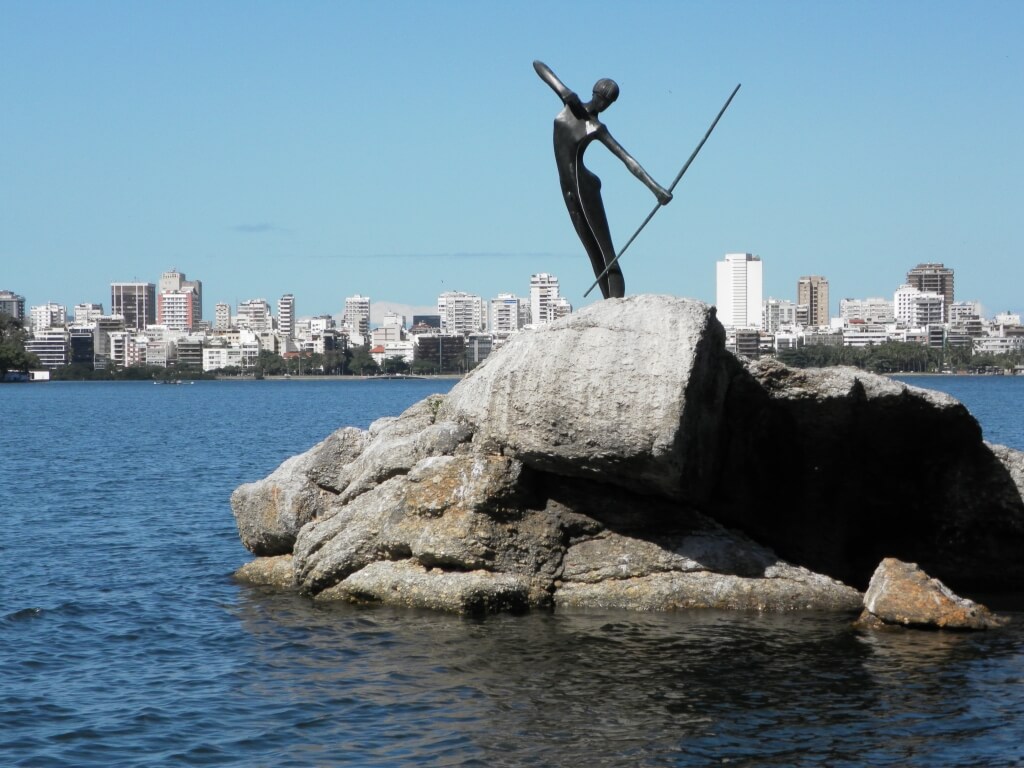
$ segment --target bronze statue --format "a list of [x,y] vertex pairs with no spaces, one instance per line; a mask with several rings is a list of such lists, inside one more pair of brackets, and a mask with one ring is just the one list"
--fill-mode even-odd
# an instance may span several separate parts
[[534,68],[543,81],[551,87],[563,102],[564,107],[554,120],[554,149],[562,193],[574,226],[590,259],[604,298],[624,296],[624,280],[612,242],[600,191],[602,181],[583,165],[583,153],[594,140],[600,141],[638,178],[654,193],[660,205],[665,205],[672,200],[672,193],[659,185],[611,135],[597,116],[617,99],[619,91],[617,84],[609,79],[601,79],[594,85],[592,100],[583,104],[577,95],[562,83],[548,66],[539,61],[533,61]]

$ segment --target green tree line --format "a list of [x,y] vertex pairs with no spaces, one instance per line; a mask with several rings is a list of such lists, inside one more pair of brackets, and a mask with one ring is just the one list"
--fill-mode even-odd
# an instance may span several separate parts
[[878,345],[859,347],[850,347],[823,345],[810,345],[778,351],[777,359],[789,366],[801,368],[847,365],[878,373],[914,372],[918,373],[939,372],[944,370],[963,371],[977,371],[992,368],[1006,368],[1024,364],[1024,351],[1001,354],[985,353],[976,353],[969,347],[934,348],[911,342],[887,342]]
[[28,353],[25,348],[27,333],[21,322],[10,315],[5,313],[0,313],[0,381],[11,371],[16,372],[27,373],[29,369],[38,366],[38,360],[35,355]]
[[[269,351],[262,351],[256,360],[255,374],[262,376],[304,375],[347,375],[370,376],[384,374],[408,374],[425,375],[442,373],[437,362],[421,360],[410,363],[400,356],[387,357],[380,365],[370,353],[370,344],[350,348],[342,352],[332,351],[322,354],[316,353],[286,358]],[[223,374],[242,374],[240,368],[222,369]]]
[[136,365],[125,367],[112,366],[103,370],[95,370],[90,363],[73,363],[68,365],[52,369],[50,373],[51,380],[87,380],[91,381],[188,380],[214,379],[216,375],[194,368],[172,366],[168,367],[145,365]]

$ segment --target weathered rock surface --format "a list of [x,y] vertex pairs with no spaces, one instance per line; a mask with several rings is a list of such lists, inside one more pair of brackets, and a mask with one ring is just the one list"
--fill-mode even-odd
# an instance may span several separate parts
[[274,556],[258,557],[240,567],[234,574],[236,579],[240,582],[254,586],[264,586],[282,590],[292,590],[296,589],[292,554]]
[[346,426],[306,452],[290,458],[265,479],[238,487],[231,496],[231,505],[242,542],[254,554],[267,556],[291,553],[297,533],[304,524],[315,518],[344,486],[335,479],[339,469],[346,466],[362,453],[368,443],[367,432]]
[[238,488],[231,500],[242,542],[257,555],[294,555],[290,561],[261,559],[239,578],[265,584],[286,582],[317,599],[368,600],[473,613],[534,607],[660,609],[706,607],[766,610],[817,609],[856,611],[875,564],[884,556],[912,557],[959,588],[1024,589],[1024,454],[984,444],[977,424],[956,400],[850,369],[794,371],[771,361],[744,363],[726,352],[714,309],[700,303],[650,295],[601,302],[538,330],[516,336],[445,396],[434,396],[365,430],[341,430],[303,455],[287,461],[265,480]]
[[514,576],[483,570],[468,572],[446,572],[439,569],[429,569],[413,560],[397,561],[377,561],[363,568],[344,581],[317,594],[316,601],[344,600],[351,602],[374,602],[471,614],[482,614],[507,611],[518,612],[527,610],[531,604],[528,585]]
[[865,628],[889,625],[938,629],[979,630],[1002,626],[1005,622],[982,605],[956,595],[940,581],[930,577],[914,563],[905,563],[893,558],[886,558],[880,564],[873,575],[864,598],[864,611],[857,623]]
[[766,573],[763,578],[748,578],[705,572],[689,573],[665,572],[595,584],[569,584],[558,590],[555,596],[556,608],[617,608],[637,610],[662,610],[692,608],[707,608],[769,611],[814,610],[849,611],[860,605],[860,592],[818,574],[784,565],[778,575]]
[[597,305],[515,338],[501,350],[500,359],[484,365],[452,391],[441,406],[440,418],[470,424],[476,443],[509,453],[531,467],[561,475],[586,477],[652,494],[700,500],[712,475],[720,433],[719,418],[733,360],[724,350],[724,332],[710,305],[663,296],[636,296]]

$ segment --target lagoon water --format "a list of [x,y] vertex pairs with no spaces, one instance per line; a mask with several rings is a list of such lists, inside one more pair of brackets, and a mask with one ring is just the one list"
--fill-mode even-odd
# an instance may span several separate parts
[[[250,557],[237,538],[227,498],[237,485],[260,478],[342,425],[364,426],[451,385],[451,381],[202,382],[175,387],[138,383],[59,383],[0,386],[0,766],[428,766],[1024,765],[1024,614],[1013,612],[1010,628],[990,633],[858,633],[843,616],[732,614],[706,611],[663,614],[593,612],[471,619],[378,607],[315,607],[302,597],[269,594],[233,583],[230,573]],[[944,376],[907,380],[953,393],[979,417],[988,439],[1024,450],[1024,378]]]

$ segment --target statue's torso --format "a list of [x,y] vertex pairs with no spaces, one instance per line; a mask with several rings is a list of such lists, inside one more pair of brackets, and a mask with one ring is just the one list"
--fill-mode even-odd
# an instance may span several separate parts
[[555,118],[553,139],[556,161],[563,186],[567,182],[578,183],[577,175],[581,173],[589,174],[582,162],[583,154],[589,144],[599,137],[606,128],[595,116],[588,115],[587,119],[580,119],[566,106]]

